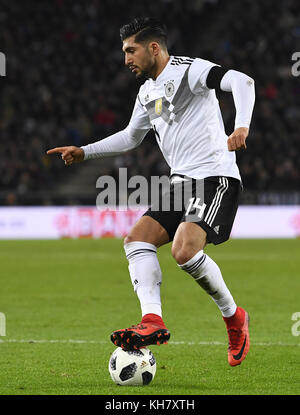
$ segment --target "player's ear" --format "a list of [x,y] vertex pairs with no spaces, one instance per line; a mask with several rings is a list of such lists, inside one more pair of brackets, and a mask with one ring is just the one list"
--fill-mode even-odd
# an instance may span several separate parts
[[153,56],[157,56],[160,50],[160,47],[158,43],[156,42],[150,42],[149,45],[150,52],[151,52]]

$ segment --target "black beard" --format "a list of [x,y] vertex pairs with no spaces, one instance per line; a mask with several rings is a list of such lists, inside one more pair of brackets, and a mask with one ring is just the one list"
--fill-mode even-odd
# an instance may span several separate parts
[[149,72],[145,71],[140,72],[142,73],[136,75],[136,78],[139,83],[143,83],[147,80],[150,79],[150,75]]

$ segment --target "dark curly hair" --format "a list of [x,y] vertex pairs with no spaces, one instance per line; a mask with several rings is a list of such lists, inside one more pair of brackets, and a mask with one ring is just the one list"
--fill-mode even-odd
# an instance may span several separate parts
[[166,26],[156,18],[146,17],[140,17],[134,19],[120,28],[120,33],[121,41],[123,41],[127,38],[135,35],[135,43],[143,43],[151,41],[157,41],[162,47],[167,48],[167,39]]

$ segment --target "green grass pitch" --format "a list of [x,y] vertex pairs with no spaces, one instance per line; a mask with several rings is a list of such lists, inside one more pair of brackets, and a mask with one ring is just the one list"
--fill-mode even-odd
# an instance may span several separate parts
[[121,387],[112,383],[108,370],[109,358],[115,347],[110,341],[110,334],[115,329],[127,327],[140,321],[140,307],[131,285],[121,240],[107,239],[97,240],[83,239],[50,241],[0,241],[1,276],[0,311],[6,315],[6,336],[0,337],[0,395],[38,394],[51,395],[148,395],[189,395],[300,394],[300,336],[293,335],[293,314],[300,311],[300,240],[231,240],[217,247],[208,246],[206,251],[220,266],[225,280],[237,303],[250,313],[251,350],[242,365],[232,368],[227,364],[227,335],[222,318],[215,304],[190,276],[180,270],[170,253],[170,245],[161,248],[158,255],[163,273],[162,295],[164,318],[171,335],[170,344],[150,347],[157,361],[156,376],[152,383],[143,387]]

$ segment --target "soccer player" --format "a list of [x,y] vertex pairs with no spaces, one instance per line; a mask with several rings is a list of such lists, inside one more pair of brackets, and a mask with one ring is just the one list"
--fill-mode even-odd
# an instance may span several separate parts
[[[129,264],[129,271],[132,283],[141,305],[142,323],[112,332],[111,339],[115,345],[128,349],[136,349],[153,344],[166,343],[171,336],[162,319],[160,289],[162,275],[157,256],[157,248],[172,241],[172,254],[181,269],[192,276],[214,301],[222,314],[228,333],[228,361],[231,366],[239,365],[247,355],[250,344],[248,327],[249,319],[248,313],[236,304],[224,281],[219,266],[203,251],[207,243],[218,245],[228,240],[236,213],[242,184],[235,156],[235,150],[245,149],[255,99],[254,80],[241,72],[223,67],[207,60],[182,56],[170,56],[167,49],[166,27],[154,18],[137,18],[120,28],[120,32],[126,66],[139,78],[143,76],[147,79],[140,88],[129,124],[125,129],[97,142],[81,147],[69,146],[50,149],[47,154],[60,153],[66,165],[91,159],[117,155],[137,147],[150,129],[154,129],[158,145],[171,170],[170,199],[175,201],[174,190],[177,184],[189,181],[203,186],[203,198],[190,197],[188,206],[184,202],[181,211],[172,208],[168,211],[151,207],[137,222],[125,239],[124,248]],[[219,104],[215,92],[218,88],[232,93],[236,112],[234,132],[228,137],[225,132]],[[191,221],[187,219],[191,210],[195,212]]]

